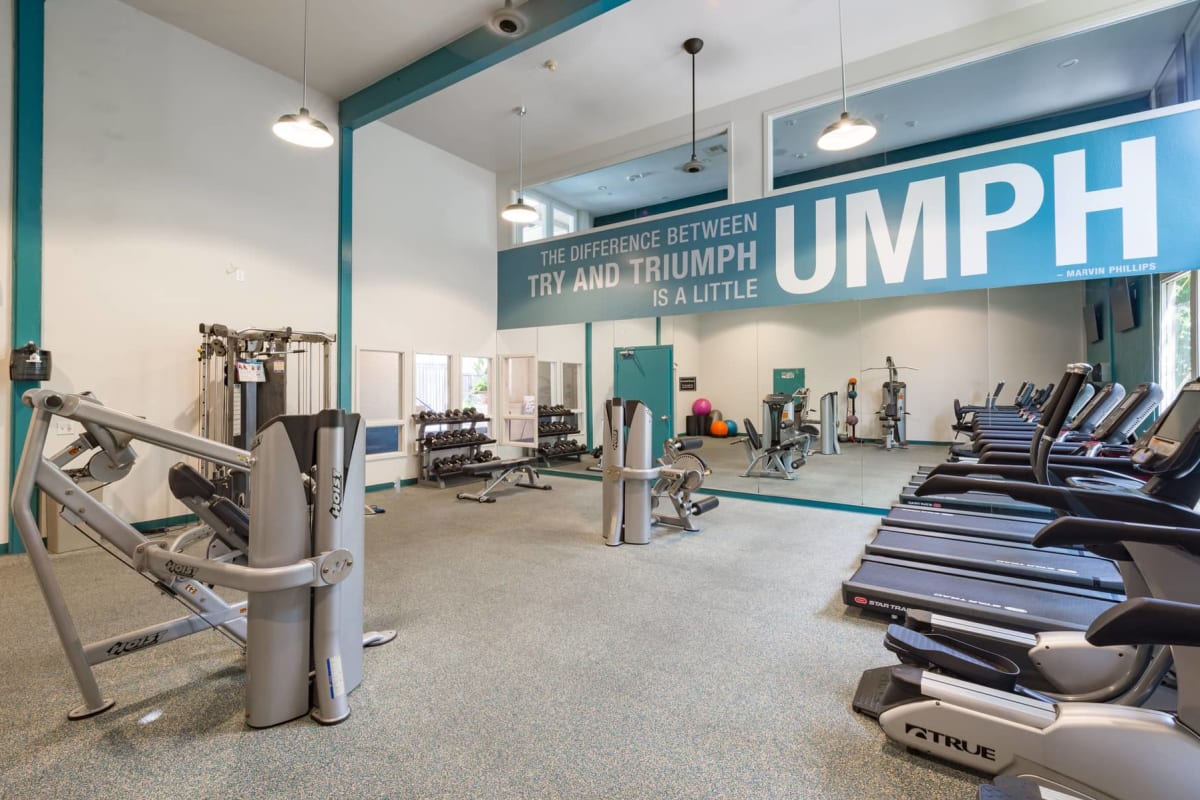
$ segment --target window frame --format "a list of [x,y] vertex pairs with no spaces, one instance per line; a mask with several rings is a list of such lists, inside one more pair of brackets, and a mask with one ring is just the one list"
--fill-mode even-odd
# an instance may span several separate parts
[[[408,407],[405,387],[407,383],[405,370],[408,360],[406,351],[383,347],[361,347],[355,347],[354,372],[354,409],[363,416],[364,431],[371,428],[394,427],[398,429],[396,450],[377,453],[367,453],[366,461],[379,461],[408,456],[407,440],[409,429],[407,422]],[[397,388],[399,418],[368,418],[361,408],[362,388],[362,360],[361,356],[362,352],[382,353],[396,356],[399,361],[398,378],[399,384]]]
[[1173,401],[1181,386],[1172,387],[1166,384],[1167,368],[1164,362],[1166,349],[1162,346],[1164,334],[1168,331],[1166,305],[1170,284],[1186,276],[1190,276],[1191,283],[1189,296],[1191,357],[1190,362],[1190,377],[1185,378],[1185,382],[1200,375],[1200,342],[1197,337],[1200,332],[1200,321],[1197,317],[1200,306],[1197,282],[1200,278],[1200,270],[1174,272],[1161,276],[1157,286],[1158,296],[1156,312],[1158,316],[1158,332],[1156,344],[1155,372],[1158,382],[1163,389],[1163,397],[1159,409],[1165,409]]

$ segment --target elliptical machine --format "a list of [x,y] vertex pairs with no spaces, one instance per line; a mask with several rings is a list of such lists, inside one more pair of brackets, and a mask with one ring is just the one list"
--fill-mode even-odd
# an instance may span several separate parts
[[[652,526],[660,524],[691,532],[699,531],[695,518],[717,507],[720,500],[716,497],[693,498],[692,493],[702,487],[704,479],[711,471],[702,458],[691,452],[703,446],[702,438],[668,439],[664,444],[664,455],[655,462],[651,461],[653,415],[642,401],[613,398],[605,402],[605,440],[601,457],[603,477],[603,535],[606,545],[615,546],[625,543],[646,544],[650,543]],[[670,500],[674,513],[656,511],[664,498]]]
[[[1179,689],[1176,713],[1091,703],[1054,703],[1000,692],[984,684],[958,679],[910,664],[865,672],[856,697],[856,708],[876,717],[888,737],[898,744],[968,768],[1006,778],[982,797],[1010,798],[1051,796],[1100,800],[1183,800],[1195,797],[1195,764],[1200,755],[1200,705],[1195,696],[1200,686],[1200,582],[1200,517],[1192,510],[1200,496],[1200,481],[1195,474],[1200,458],[1200,381],[1191,381],[1140,442],[1131,459],[1150,479],[1134,489],[1085,476],[1064,477],[1063,486],[944,475],[935,476],[923,494],[987,490],[1081,516],[1059,518],[1039,532],[1033,543],[1041,547],[1083,546],[1115,559],[1132,561],[1143,576],[1153,597],[1134,597],[1105,611],[1090,625],[1086,640],[1096,646],[1158,644],[1172,647]],[[1044,436],[1036,470],[1044,475],[1052,437]],[[967,653],[975,667],[987,672],[987,664]],[[948,651],[943,641],[931,650]]]

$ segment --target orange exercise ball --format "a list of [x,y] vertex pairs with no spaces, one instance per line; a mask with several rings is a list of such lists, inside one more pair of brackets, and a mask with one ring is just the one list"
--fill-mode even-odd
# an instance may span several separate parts
[[710,435],[716,437],[726,437],[728,434],[728,426],[726,422],[722,420],[714,420],[710,426]]

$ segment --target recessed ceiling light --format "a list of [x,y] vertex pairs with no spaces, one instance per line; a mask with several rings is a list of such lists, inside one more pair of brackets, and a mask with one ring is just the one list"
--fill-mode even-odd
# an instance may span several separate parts
[[787,127],[795,127],[798,121],[795,119],[788,119],[785,123]]
[[808,157],[808,153],[806,152],[800,152],[802,153],[798,153],[794,154],[794,158],[797,159],[803,159]]
[[905,122],[906,126],[910,128],[915,128],[919,124],[917,120],[909,120]]
[[602,185],[597,187],[597,191],[605,191],[607,190],[607,186]]
[[1057,65],[1059,69],[1064,69],[1072,67],[1079,63],[1079,58],[1071,58],[1061,62]]
[[643,173],[635,173],[627,176],[627,181],[631,182],[635,182],[645,177]]

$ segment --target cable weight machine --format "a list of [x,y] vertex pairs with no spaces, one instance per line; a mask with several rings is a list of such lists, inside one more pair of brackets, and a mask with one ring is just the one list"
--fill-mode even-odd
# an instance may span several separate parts
[[[251,328],[236,331],[225,325],[201,323],[199,327],[201,341],[198,351],[198,428],[200,436],[244,450],[249,448],[259,428],[273,418],[286,414],[308,414],[333,407],[332,388],[332,346],[337,338],[333,334],[295,330],[290,327],[275,329]],[[248,484],[244,474],[209,463],[201,464],[203,475],[217,485],[222,494],[244,506],[248,504]]]

